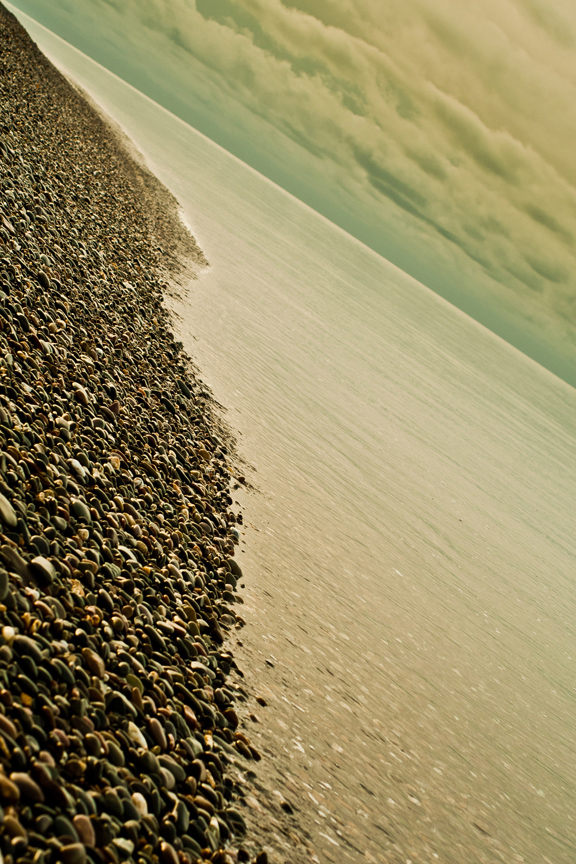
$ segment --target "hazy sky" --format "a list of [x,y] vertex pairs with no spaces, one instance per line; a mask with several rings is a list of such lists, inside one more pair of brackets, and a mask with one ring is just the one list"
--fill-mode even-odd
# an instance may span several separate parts
[[376,249],[574,383],[576,350],[576,4],[572,0],[291,0],[18,0],[16,5],[116,72]]

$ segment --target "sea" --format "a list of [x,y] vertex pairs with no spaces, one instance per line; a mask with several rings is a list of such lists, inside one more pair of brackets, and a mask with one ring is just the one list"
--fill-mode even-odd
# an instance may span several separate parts
[[250,736],[265,758],[256,767],[248,808],[253,824],[266,823],[271,860],[451,864],[573,864],[576,859],[576,433],[576,391],[422,285],[59,38],[13,8],[48,57],[84,89],[127,134],[151,170],[177,196],[182,216],[211,263],[170,299],[178,334],[220,406],[222,421],[235,437],[245,481],[232,492],[245,517],[238,559],[242,566],[245,627],[234,636],[234,650],[244,674],[243,686],[268,704],[246,703]]

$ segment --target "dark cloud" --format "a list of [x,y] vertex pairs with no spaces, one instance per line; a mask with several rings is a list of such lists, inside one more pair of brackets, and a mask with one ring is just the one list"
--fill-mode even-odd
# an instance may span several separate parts
[[505,270],[511,274],[516,280],[527,287],[533,292],[537,294],[543,294],[545,287],[545,282],[537,276],[535,272],[529,271],[527,270],[519,264],[512,264],[505,267]]
[[370,153],[365,152],[360,149],[355,149],[355,155],[356,161],[366,172],[369,181],[375,188],[393,190],[395,193],[412,202],[420,211],[425,209],[427,201],[424,195],[409,184],[388,170],[382,162],[373,157]]
[[448,176],[448,172],[439,157],[433,151],[423,152],[417,152],[408,146],[406,153],[425,173],[434,178],[441,181],[445,181]]
[[547,212],[539,206],[535,204],[527,204],[524,211],[535,221],[563,239],[566,242],[572,245],[574,241],[574,235],[568,230],[551,214]]
[[535,272],[550,282],[557,283],[562,283],[566,281],[568,274],[561,264],[553,261],[547,261],[532,255],[526,255],[526,261]]
[[490,130],[482,122],[470,109],[452,99],[442,96],[436,102],[436,113],[456,144],[464,150],[480,167],[493,173],[510,183],[517,184],[519,179],[520,160],[515,152],[517,148],[506,133]]

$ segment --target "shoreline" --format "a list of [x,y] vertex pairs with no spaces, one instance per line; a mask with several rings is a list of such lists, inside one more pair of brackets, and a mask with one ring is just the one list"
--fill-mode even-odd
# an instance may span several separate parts
[[135,162],[96,110],[51,66],[13,16],[0,5],[0,30],[5,48],[0,64],[0,346],[0,801],[3,811],[0,845],[6,864],[21,860],[77,864],[130,861],[190,864],[205,857],[222,864],[268,859],[248,836],[240,809],[246,793],[244,775],[261,756],[241,729],[237,705],[246,695],[227,641],[244,623],[236,610],[243,599],[234,590],[242,572],[234,557],[242,516],[232,510],[233,454],[196,369],[174,338],[163,298],[169,290],[161,271],[177,277],[189,262],[200,268],[208,263],[178,218],[176,201],[147,170]]

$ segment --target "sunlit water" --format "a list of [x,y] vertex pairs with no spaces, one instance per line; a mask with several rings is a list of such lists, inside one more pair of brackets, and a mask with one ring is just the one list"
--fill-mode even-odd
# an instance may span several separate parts
[[[157,175],[176,195],[212,267],[190,286],[187,299],[176,303],[182,338],[220,403],[248,464],[247,477],[258,490],[241,498],[249,525],[240,557],[246,576],[246,627],[240,654],[250,670],[249,685],[270,699],[253,738],[268,754],[270,780],[291,801],[319,859],[395,862],[575,862],[574,808],[576,771],[575,718],[576,543],[574,538],[576,397],[569,387],[141,95],[26,19],[26,24],[49,56],[65,68],[129,134]],[[291,844],[278,828],[277,849]]]

